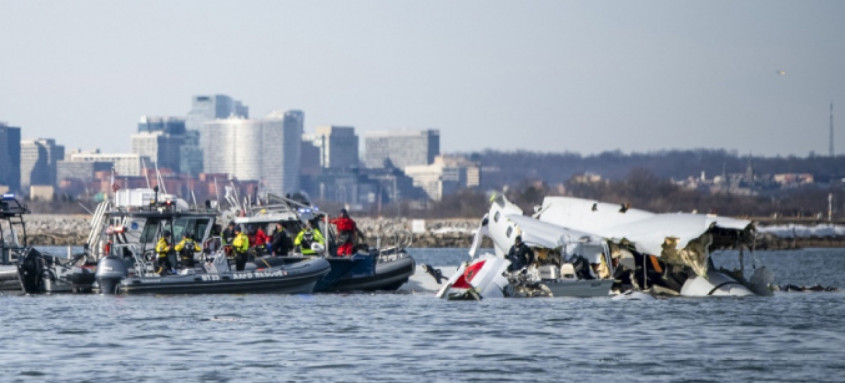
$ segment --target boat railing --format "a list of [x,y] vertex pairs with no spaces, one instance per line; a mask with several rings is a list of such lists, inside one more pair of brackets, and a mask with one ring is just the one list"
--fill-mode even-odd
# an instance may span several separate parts
[[[15,263],[27,253],[30,248],[27,241],[26,224],[23,217],[30,212],[27,206],[19,201],[14,194],[6,193],[0,199],[0,258],[0,264],[11,264]],[[1,224],[5,221],[5,225]]]
[[27,253],[32,247],[13,245],[10,246],[1,240],[0,241],[0,265],[10,265],[17,264],[19,259],[23,258],[23,255]]
[[203,241],[201,246],[202,248],[202,253],[200,261],[204,261],[213,259],[215,254],[222,251],[225,252],[227,247],[231,249],[231,245],[226,245],[221,236],[210,236]]
[[140,251],[138,245],[133,243],[127,243],[125,244],[115,244],[110,247],[109,254],[105,254],[117,256],[123,259],[130,258],[134,261],[134,271],[136,275],[144,277],[149,273],[155,272],[152,263],[152,259],[148,259],[147,255]]
[[91,224],[91,230],[86,241],[89,251],[93,252],[92,256],[95,261],[98,255],[101,238],[106,217],[106,213],[110,208],[110,201],[107,199],[98,205],[92,217]]
[[378,251],[379,255],[387,255],[393,253],[397,249],[403,249],[410,246],[413,242],[414,238],[412,232],[407,230],[398,230],[393,232],[387,237],[388,239],[386,245],[382,246],[382,235],[377,235],[376,240],[376,248]]

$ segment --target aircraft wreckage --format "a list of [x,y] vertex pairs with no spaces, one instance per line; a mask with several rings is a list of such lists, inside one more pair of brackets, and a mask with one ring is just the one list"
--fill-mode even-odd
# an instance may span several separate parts
[[[587,297],[617,295],[621,298],[650,298],[655,295],[706,296],[734,296],[771,295],[772,274],[765,266],[757,267],[756,261],[750,278],[746,280],[743,259],[745,250],[751,250],[753,257],[755,227],[751,221],[706,214],[676,213],[654,213],[622,205],[569,197],[546,197],[533,216],[526,216],[519,207],[500,195],[492,199],[489,211],[482,219],[469,252],[471,260],[461,265],[437,293],[438,297],[450,299],[475,299],[511,296],[564,296]],[[711,251],[728,248],[739,250],[740,270],[716,269],[710,257]],[[509,252],[517,235],[535,254],[525,267],[514,269],[512,262],[521,263]],[[495,254],[477,254],[483,237],[492,239]]]

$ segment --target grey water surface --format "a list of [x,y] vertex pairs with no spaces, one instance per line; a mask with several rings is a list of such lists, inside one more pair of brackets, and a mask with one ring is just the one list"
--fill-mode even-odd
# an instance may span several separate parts
[[[11,293],[0,295],[0,381],[66,382],[161,381],[217,382],[336,381],[442,382],[447,381],[517,381],[730,382],[737,381],[800,382],[845,381],[845,292],[827,293],[776,293],[773,297],[731,298],[673,298],[650,301],[619,301],[606,298],[586,299],[488,299],[478,302],[450,302],[436,299],[432,294],[377,294],[138,296],[67,295],[27,296]],[[845,286],[845,251],[811,249],[756,253],[756,260],[745,254],[746,269],[762,263],[774,271],[778,284]],[[464,249],[410,249],[419,263],[453,267],[467,257]],[[715,264],[736,267],[736,251],[714,254]],[[447,275],[452,267],[442,267]]]

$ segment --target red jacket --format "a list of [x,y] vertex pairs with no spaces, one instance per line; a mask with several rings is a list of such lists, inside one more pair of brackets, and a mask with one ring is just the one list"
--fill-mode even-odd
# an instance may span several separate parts
[[356,229],[356,224],[351,218],[345,217],[339,217],[331,220],[330,223],[335,224],[339,232],[350,232],[348,231],[354,232]]
[[269,241],[269,237],[264,233],[263,229],[259,228],[258,228],[255,235],[249,237],[250,245],[250,247],[262,245],[264,245]]

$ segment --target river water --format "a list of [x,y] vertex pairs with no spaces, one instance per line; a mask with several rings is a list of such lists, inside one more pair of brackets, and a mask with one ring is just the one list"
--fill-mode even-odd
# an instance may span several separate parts
[[[16,294],[1,294],[0,375],[3,381],[67,382],[152,381],[270,382],[283,381],[427,381],[536,381],[711,382],[744,381],[795,382],[845,381],[845,292],[827,293],[779,293],[767,298],[674,298],[651,301],[620,301],[608,299],[489,299],[478,302],[452,302],[435,299],[431,294],[152,296],[123,297],[91,295],[23,296]],[[756,260],[775,272],[777,284],[845,286],[845,250],[812,250],[758,252],[755,260],[746,255],[747,268]],[[420,263],[454,266],[466,257],[464,249],[410,249]],[[735,264],[736,253],[714,254],[716,264]]]

